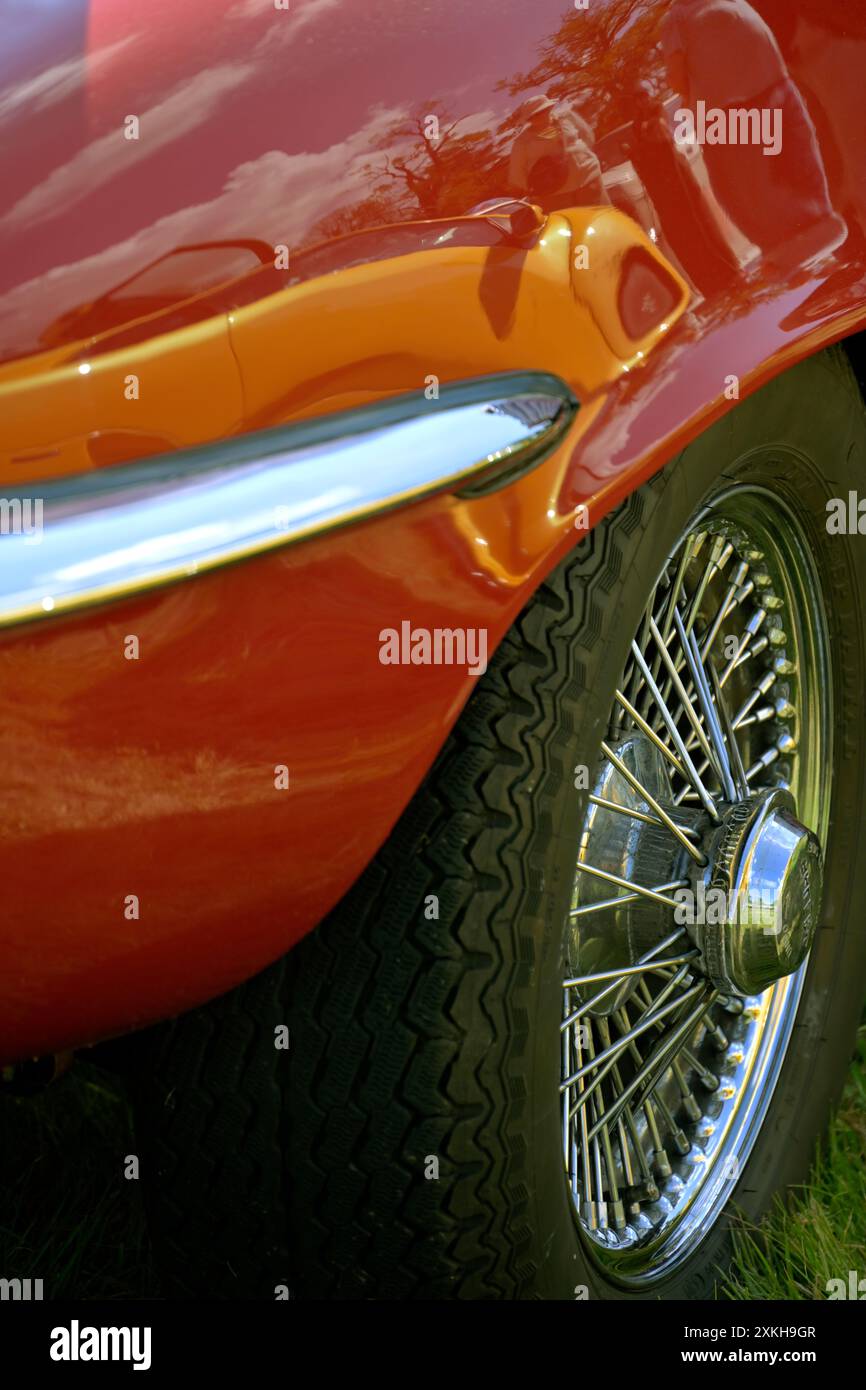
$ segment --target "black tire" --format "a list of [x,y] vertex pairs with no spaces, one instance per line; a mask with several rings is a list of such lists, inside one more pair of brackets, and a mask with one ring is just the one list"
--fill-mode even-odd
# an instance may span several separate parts
[[[574,790],[573,767],[595,759],[625,654],[660,564],[708,491],[744,470],[787,498],[809,535],[823,584],[835,663],[835,770],[823,912],[793,1037],[766,1121],[729,1205],[759,1219],[774,1192],[802,1179],[846,1072],[866,984],[863,691],[866,686],[866,538],[826,534],[826,501],[855,490],[866,473],[866,424],[862,400],[844,354],[836,349],[799,365],[738,406],[590,533],[540,587],[496,653],[428,777],[373,863],[340,905],[291,955],[231,995],[152,1033],[138,1083],[138,1117],[152,1226],[171,1294],[273,1298],[276,1285],[287,1284],[293,1297],[570,1298],[581,1284],[595,1297],[632,1297],[606,1282],[586,1258],[562,1174],[557,1093],[564,928],[586,793]],[[652,1297],[708,1299],[731,1256],[728,1214]],[[291,1029],[290,1051],[275,1050],[272,1030],[283,1022]],[[429,894],[439,898],[439,920],[424,916]]]

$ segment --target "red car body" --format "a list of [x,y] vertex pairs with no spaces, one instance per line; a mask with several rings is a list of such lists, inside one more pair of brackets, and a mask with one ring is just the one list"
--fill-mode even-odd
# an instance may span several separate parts
[[[430,374],[445,383],[502,371],[548,371],[565,380],[582,406],[564,442],[530,473],[481,498],[444,491],[342,530],[138,596],[0,629],[0,1058],[10,1060],[84,1044],[187,1009],[250,976],[312,929],[360,874],[417,788],[469,695],[475,677],[459,666],[383,667],[378,633],[401,625],[486,627],[491,651],[542,578],[580,537],[574,522],[601,518],[736,401],[797,360],[866,326],[866,181],[859,130],[866,19],[855,0],[829,7],[758,0],[814,128],[812,159],[844,233],[835,243],[805,215],[779,257],[755,257],[695,168],[679,214],[670,197],[671,144],[659,135],[673,95],[660,44],[667,0],[593,0],[585,11],[554,1],[295,0],[286,12],[263,0],[155,0],[144,9],[125,0],[37,4],[0,0],[0,188],[0,487],[118,465],[423,389]],[[584,303],[565,294],[569,268],[551,245],[536,263],[520,246],[394,253],[394,231],[451,225],[507,188],[508,149],[530,94],[575,98],[594,129],[607,192],[623,219],[634,211],[636,244],[671,266],[670,283],[689,292],[637,360],[598,307],[615,300],[621,249]],[[266,252],[286,245],[304,273],[275,289]],[[131,419],[119,363],[142,377],[141,411]],[[563,212],[562,236],[580,235],[594,220]],[[425,144],[424,121],[432,114],[446,133],[438,147]],[[141,121],[138,140],[123,134],[130,115]],[[139,659],[125,658],[128,635],[138,636]],[[275,787],[276,767],[288,768],[288,789]]]

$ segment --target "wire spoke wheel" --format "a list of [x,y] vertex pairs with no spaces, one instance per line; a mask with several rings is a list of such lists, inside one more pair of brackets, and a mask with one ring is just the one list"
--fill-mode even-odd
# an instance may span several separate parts
[[580,838],[568,930],[561,1033],[562,1147],[574,1213],[586,1245],[608,1277],[626,1286],[643,1286],[671,1271],[710,1229],[728,1199],[766,1115],[791,1034],[818,917],[830,798],[832,696],[827,624],[812,556],[794,513],[772,492],[740,484],[718,493],[680,537],[649,596],[616,692]]

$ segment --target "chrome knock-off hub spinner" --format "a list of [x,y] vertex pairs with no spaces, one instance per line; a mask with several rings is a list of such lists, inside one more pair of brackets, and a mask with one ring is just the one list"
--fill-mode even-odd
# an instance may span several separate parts
[[808,954],[818,922],[822,884],[822,853],[817,837],[796,819],[793,796],[785,790],[777,789],[756,794],[732,805],[707,846],[709,863],[696,882],[693,939],[701,951],[701,966],[712,983],[723,993],[746,997],[757,994],[796,970]]
[[[578,901],[581,910],[572,927],[570,956],[594,973],[635,967],[643,955],[658,945],[670,930],[670,896],[676,904],[673,922],[685,925],[700,954],[693,966],[724,994],[748,999],[796,970],[808,954],[818,922],[822,883],[822,853],[817,837],[796,819],[794,797],[781,787],[748,795],[731,804],[719,804],[720,823],[713,823],[705,813],[676,807],[664,757],[641,732],[610,747],[595,784],[581,849],[594,871],[580,882]],[[640,975],[622,976],[603,991],[596,990],[587,1012],[597,1016],[614,1012],[636,991]],[[633,892],[610,909],[611,884],[648,881],[648,874],[659,885],[652,900]],[[669,817],[692,847],[691,855],[657,814],[654,818],[635,784],[650,794],[658,812]]]

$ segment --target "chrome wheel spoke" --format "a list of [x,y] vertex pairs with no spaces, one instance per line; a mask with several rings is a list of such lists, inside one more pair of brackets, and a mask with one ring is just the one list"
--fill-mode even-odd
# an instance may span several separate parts
[[[661,1019],[680,1007],[682,999],[678,997],[647,1013],[632,1029],[592,1062],[585,1063],[559,1086],[561,1092],[567,1091],[602,1064],[615,1057],[628,1046]],[[698,985],[693,987],[693,992],[700,991],[705,987]],[[688,991],[684,997],[690,997]],[[598,1084],[598,1077],[593,1085]]]
[[[607,798],[591,794],[589,798],[590,803],[649,825],[663,826],[665,822],[657,816],[654,816],[631,807],[624,806]],[[697,832],[690,826],[683,824],[678,827],[685,835],[693,839],[697,839]]]
[[642,798],[660,820],[670,831],[696,863],[703,865],[706,861],[705,857],[695,846],[686,834],[606,743],[602,742],[602,750],[611,764]]
[[714,764],[716,755],[708,739],[702,723],[692,704],[680,678],[676,665],[655,623],[651,620],[651,631],[659,649],[680,703],[681,708],[692,728],[693,733],[710,764]]
[[691,672],[703,716],[709,731],[710,739],[715,756],[715,763],[727,800],[732,801],[737,798],[729,758],[704,668],[703,660],[693,633],[686,634],[679,612],[675,610],[674,616],[679,638]]
[[[688,1037],[714,1002],[715,994],[707,991],[705,986],[697,985],[684,996],[683,1000],[690,1000],[700,993],[701,998],[687,1017],[658,1042],[650,1055],[626,1087],[609,1114],[608,1121],[615,1119],[626,1102],[639,1090],[638,1104],[648,1096],[660,1072],[667,1067],[678,1046]],[[593,1137],[595,1130],[590,1129],[589,1138]]]
[[720,680],[713,663],[709,660],[708,667],[717,708],[723,727],[729,758],[729,767],[732,773],[734,786],[733,800],[737,795],[744,796],[748,793],[748,784],[736,736],[736,731],[729,714],[722,689]]
[[[659,943],[646,952],[637,964],[642,964],[653,959],[660,952],[672,946],[674,942],[686,935],[684,928],[679,928],[669,934]],[[602,989],[584,1003],[581,1008],[574,1013],[567,1015],[570,1023],[576,1022],[582,1014],[591,1012],[608,993],[608,989]],[[567,980],[565,986],[567,992],[572,987]]]
[[688,775],[683,765],[670,748],[658,735],[652,727],[618,689],[615,693],[615,697],[622,708],[629,714],[636,725],[654,744],[682,778],[686,779]]
[[635,659],[643,672],[646,683],[656,702],[659,714],[686,770],[692,787],[712,817],[718,819],[718,813],[714,803],[702,781],[677,727],[676,723],[654,680],[641,651],[633,641],[632,648]]
[[[578,862],[577,869],[581,872],[603,880],[615,886],[626,889],[628,898],[641,897],[674,908],[678,906],[677,902],[660,891],[665,885],[655,888],[640,885],[586,863]],[[584,908],[572,909],[569,915],[572,919],[585,914],[589,911],[598,911],[601,904],[592,904]],[[604,907],[620,905],[626,898],[617,898],[605,902]],[[679,880],[676,886],[687,886],[687,880]]]
[[662,971],[672,966],[677,966],[694,959],[700,955],[699,951],[695,948],[679,956],[626,967],[617,967],[613,969],[575,977],[565,981],[565,986],[576,987],[611,979],[624,979],[634,975]]

